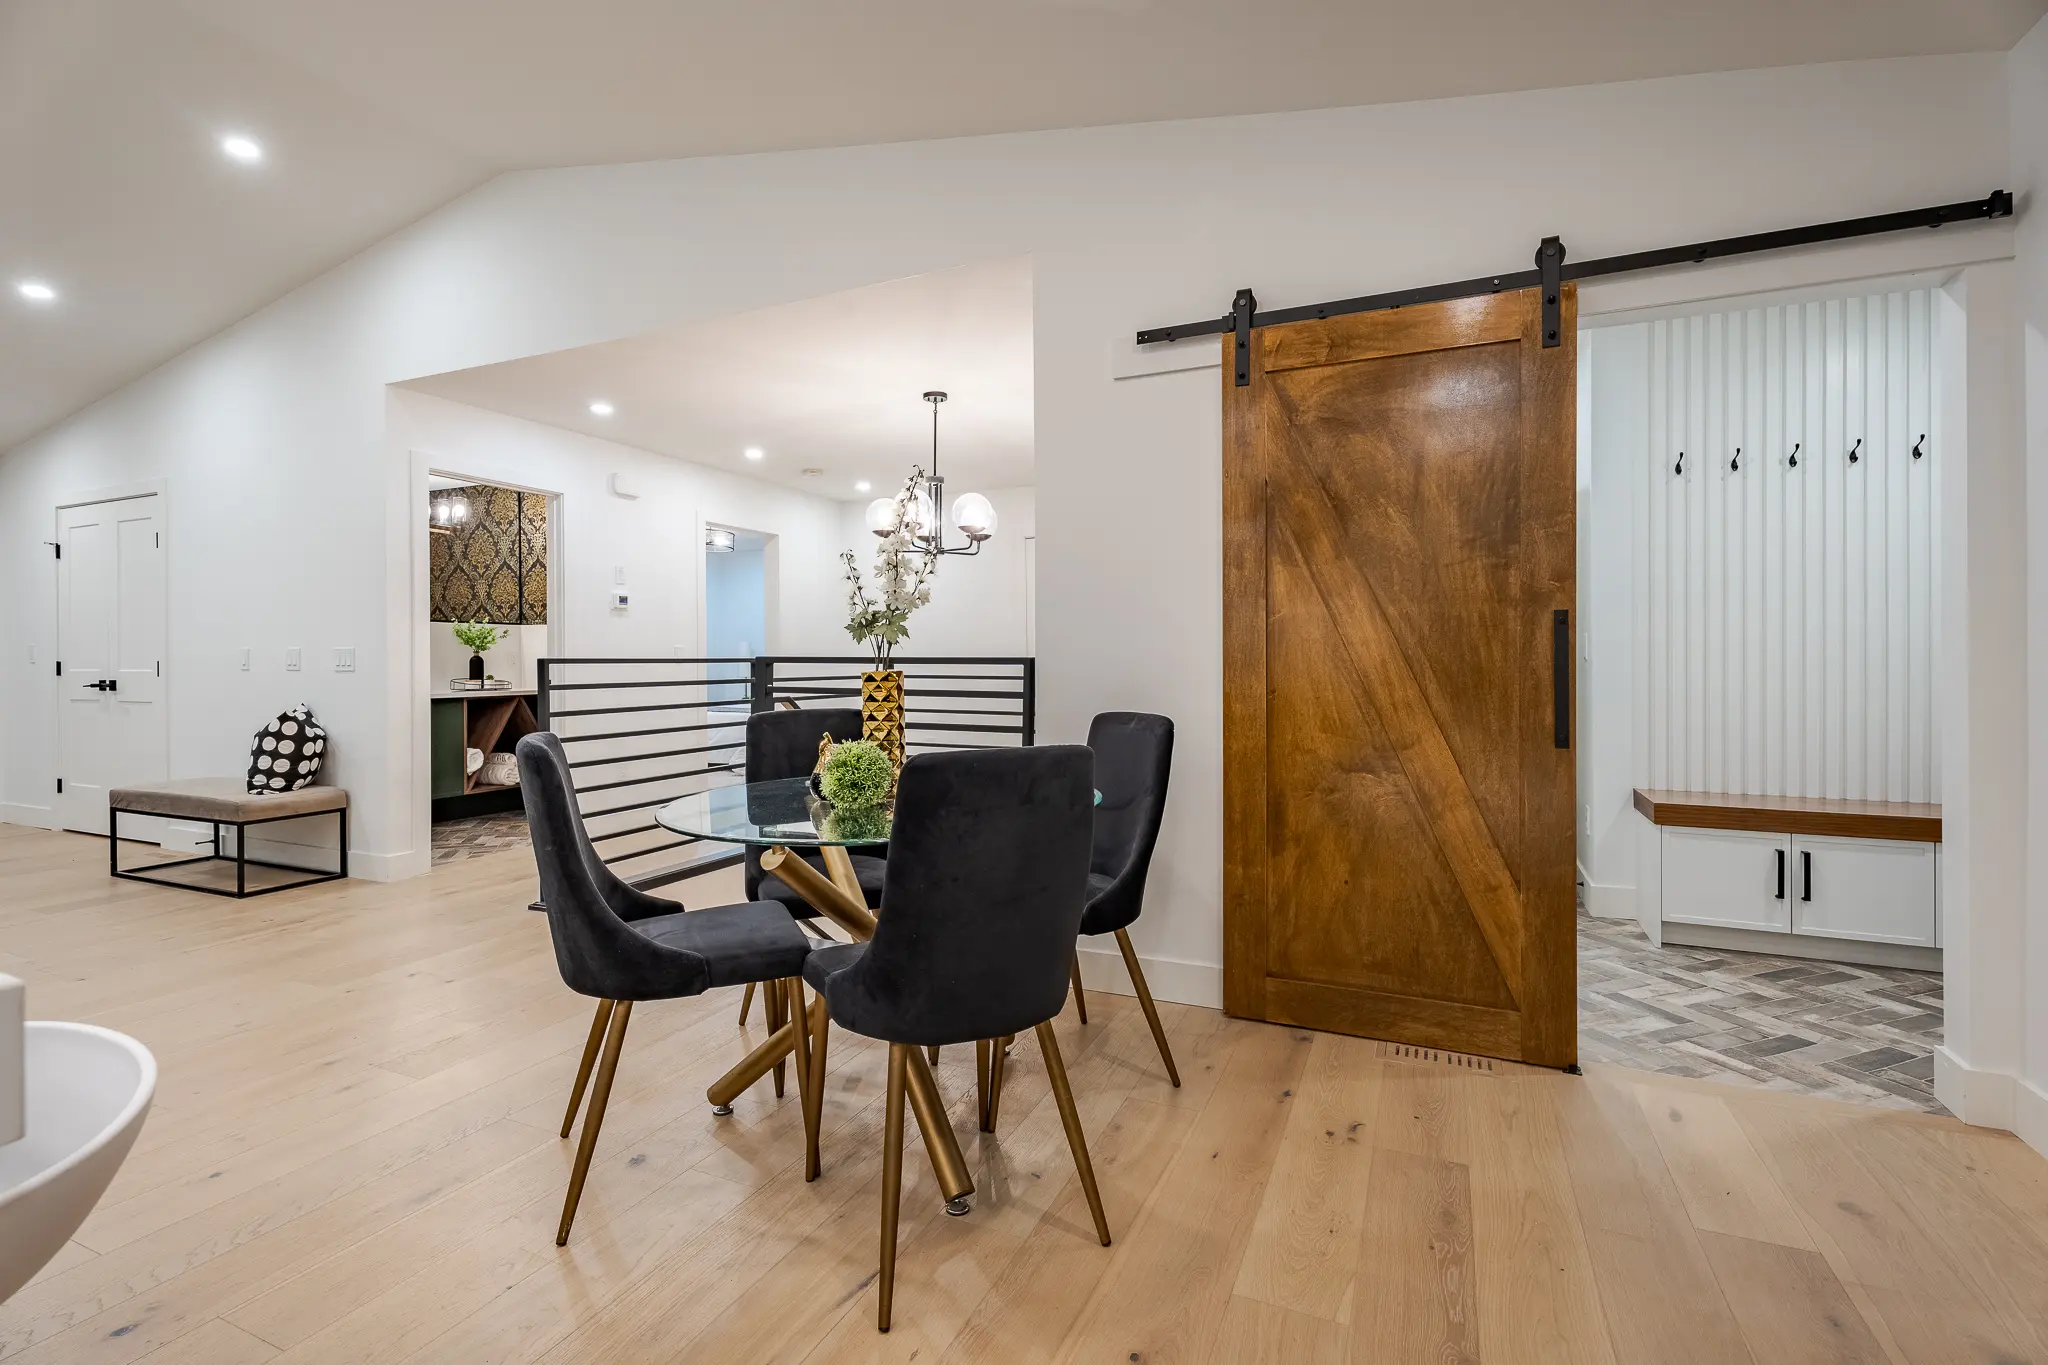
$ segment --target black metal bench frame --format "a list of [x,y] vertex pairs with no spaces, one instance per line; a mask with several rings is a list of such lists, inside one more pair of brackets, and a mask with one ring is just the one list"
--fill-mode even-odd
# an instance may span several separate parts
[[[348,878],[348,808],[345,804],[331,811],[302,812],[248,820],[228,820],[170,815],[159,812],[128,811],[132,815],[192,822],[203,819],[212,826],[212,852],[164,863],[150,864],[147,872],[120,868],[118,822],[121,809],[110,807],[108,812],[109,870],[113,877],[238,899],[258,896]],[[247,858],[246,847],[247,828],[287,820],[317,819],[330,814],[338,817],[338,870],[333,873]],[[204,885],[150,874],[217,861],[234,863],[236,872],[234,889]],[[250,866],[301,873],[301,878],[250,890],[247,886],[247,870]],[[236,850],[232,857],[221,852],[221,827],[232,826],[236,831]]]

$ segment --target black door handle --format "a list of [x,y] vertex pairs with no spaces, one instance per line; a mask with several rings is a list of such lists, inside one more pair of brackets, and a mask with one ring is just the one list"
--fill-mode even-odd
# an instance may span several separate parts
[[1571,630],[1569,609],[1558,609],[1553,612],[1553,740],[1555,749],[1569,749],[1571,744]]
[[1810,851],[1801,850],[1801,872],[1803,885],[1802,889],[1801,900],[1809,903],[1812,899],[1812,867]]
[[1776,886],[1775,899],[1783,901],[1786,897],[1786,875],[1787,867],[1786,850],[1781,847],[1775,850],[1776,874]]

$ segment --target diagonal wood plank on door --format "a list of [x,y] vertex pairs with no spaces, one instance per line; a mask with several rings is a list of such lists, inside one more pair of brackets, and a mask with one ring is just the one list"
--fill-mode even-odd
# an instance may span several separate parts
[[1333,618],[1352,627],[1342,637],[1344,652],[1363,694],[1380,720],[1443,855],[1515,999],[1522,999],[1522,917],[1519,889],[1415,677],[1371,582],[1345,549],[1336,513],[1319,487],[1304,490],[1304,480],[1292,480],[1276,490],[1285,501],[1278,522]]

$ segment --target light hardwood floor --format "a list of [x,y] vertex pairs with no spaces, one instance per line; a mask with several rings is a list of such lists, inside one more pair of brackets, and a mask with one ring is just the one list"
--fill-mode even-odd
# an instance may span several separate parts
[[162,1063],[157,1109],[107,1199],[51,1268],[0,1310],[0,1360],[188,1364],[601,1361],[1240,1362],[2003,1362],[2048,1360],[2048,1165],[2013,1139],[1937,1118],[1597,1067],[1584,1079],[1504,1067],[1490,1073],[1388,1055],[1372,1042],[1231,1021],[1213,1012],[1164,1004],[1185,1087],[1169,1088],[1134,1000],[1097,993],[1085,1029],[1068,1013],[1058,1025],[1117,1240],[1096,1246],[1034,1045],[1017,1046],[996,1141],[975,1134],[971,1048],[950,1049],[939,1074],[980,1190],[971,1217],[944,1218],[926,1164],[908,1159],[894,1332],[873,1331],[883,1049],[836,1032],[825,1112],[824,1179],[802,1182],[799,1102],[758,1085],[724,1121],[708,1113],[702,1087],[760,1034],[736,1029],[733,992],[638,1009],[571,1246],[552,1245],[571,1149],[555,1135],[590,1011],[558,984],[524,851],[471,860],[397,886],[345,883],[238,903],[108,880],[100,841],[0,826],[0,968],[28,979],[32,1015],[96,1021],[138,1035]]

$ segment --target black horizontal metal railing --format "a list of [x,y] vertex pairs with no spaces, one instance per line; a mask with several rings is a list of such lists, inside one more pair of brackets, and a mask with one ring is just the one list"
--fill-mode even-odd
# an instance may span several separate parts
[[[537,720],[563,742],[586,827],[601,859],[624,879],[642,888],[659,886],[738,861],[737,847],[674,834],[658,824],[654,813],[667,802],[743,778],[746,716],[779,706],[859,705],[862,673],[873,665],[867,656],[757,656],[687,658],[595,657],[541,659],[537,667]],[[906,746],[910,752],[1029,745],[1035,732],[1035,662],[1027,657],[952,656],[896,660],[905,675]]]

